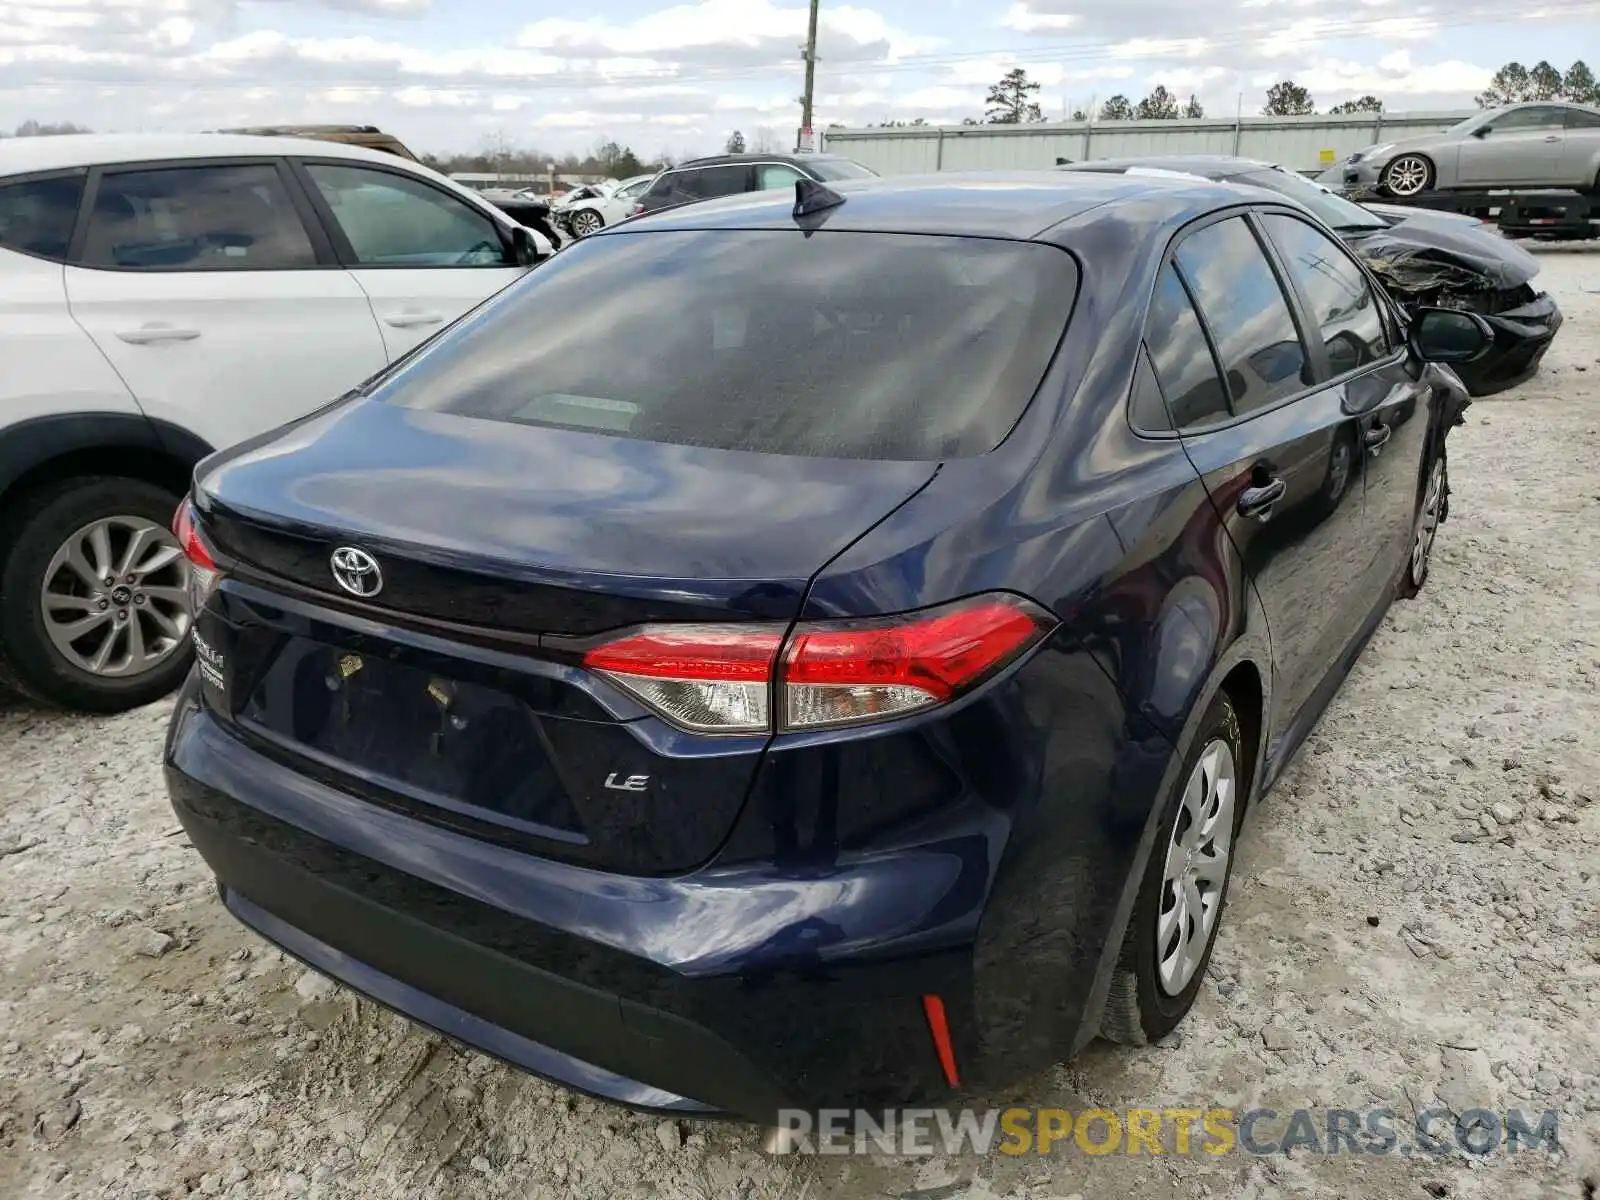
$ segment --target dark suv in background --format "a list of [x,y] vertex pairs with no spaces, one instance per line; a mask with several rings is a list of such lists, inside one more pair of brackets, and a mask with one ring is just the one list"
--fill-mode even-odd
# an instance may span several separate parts
[[662,172],[640,198],[634,214],[649,212],[706,199],[793,186],[801,178],[829,183],[872,178],[877,174],[853,160],[840,156],[821,154],[795,155],[767,154],[739,154],[708,157],[692,160]]

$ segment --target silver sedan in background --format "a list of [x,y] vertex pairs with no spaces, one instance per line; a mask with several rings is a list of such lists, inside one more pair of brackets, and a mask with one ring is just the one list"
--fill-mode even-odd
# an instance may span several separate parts
[[1520,187],[1558,187],[1600,192],[1600,108],[1553,102],[1532,102],[1481,112],[1441,132],[1373,146],[1357,152],[1343,165],[1343,183],[1376,189],[1391,196],[1410,198],[1427,191]]

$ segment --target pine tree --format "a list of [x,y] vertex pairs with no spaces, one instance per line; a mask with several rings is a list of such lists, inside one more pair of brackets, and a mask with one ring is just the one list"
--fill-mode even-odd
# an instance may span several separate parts
[[1175,97],[1162,85],[1157,85],[1153,91],[1139,102],[1134,111],[1134,118],[1144,120],[1168,120],[1177,119],[1179,115],[1179,108]]
[[1043,121],[1045,116],[1040,106],[1032,97],[1040,91],[1041,85],[1028,79],[1025,69],[1014,68],[989,90],[986,102],[986,121],[995,124],[1014,124]]

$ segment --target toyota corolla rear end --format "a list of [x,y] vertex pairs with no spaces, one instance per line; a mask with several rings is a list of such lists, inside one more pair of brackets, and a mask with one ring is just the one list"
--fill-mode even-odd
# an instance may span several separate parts
[[[870,595],[822,620],[807,601],[815,576],[929,484],[944,460],[983,454],[1005,439],[1049,367],[1078,283],[1071,256],[1035,242],[785,230],[611,232],[582,242],[368,390],[296,425],[207,461],[177,525],[191,563],[197,663],[169,729],[168,780],[176,811],[237,918],[317,969],[443,1033],[567,1085],[645,1109],[766,1116],[789,1104],[874,1103],[948,1094],[979,1041],[972,1014],[974,937],[998,848],[993,810],[972,800],[1008,774],[980,764],[993,744],[1028,754],[1007,683],[1029,668],[1057,621],[1037,600],[1005,588],[932,596],[911,610],[879,611]],[[849,799],[819,820],[816,793]]]

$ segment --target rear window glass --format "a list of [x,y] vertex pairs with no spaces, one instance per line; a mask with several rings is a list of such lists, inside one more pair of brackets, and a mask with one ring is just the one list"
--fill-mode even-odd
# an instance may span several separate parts
[[875,178],[876,173],[863,165],[848,159],[825,159],[809,161],[807,165],[813,174],[822,181],[840,181]]
[[445,336],[375,388],[375,398],[413,408],[524,424],[586,430],[658,442],[778,454],[931,461],[984,453],[998,445],[1024,410],[1053,356],[1077,293],[1077,270],[1068,253],[1044,244],[987,239],[846,232],[709,230],[612,234],[573,245]]
[[43,257],[60,260],[65,258],[76,217],[84,184],[84,175],[33,180],[0,186],[0,246]]

